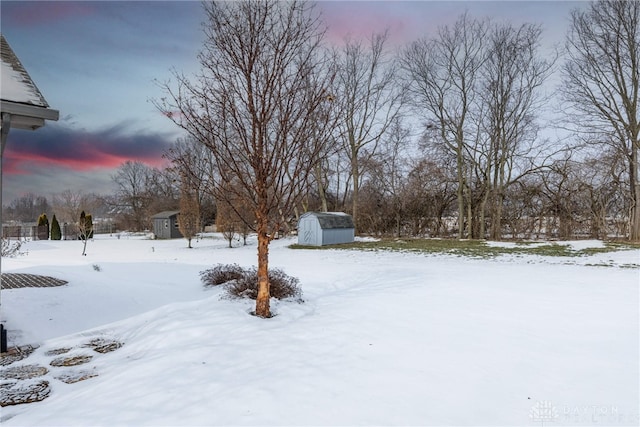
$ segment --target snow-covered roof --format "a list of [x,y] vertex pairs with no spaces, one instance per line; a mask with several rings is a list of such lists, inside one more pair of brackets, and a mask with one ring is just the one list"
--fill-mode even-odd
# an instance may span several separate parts
[[180,212],[179,210],[175,210],[173,211],[164,211],[151,216],[152,219],[169,219],[169,218],[179,214]]
[[[44,125],[44,120],[58,120],[60,112],[49,108],[49,105],[8,43],[4,35],[0,34],[0,112],[9,114],[5,117],[10,120],[10,126],[13,128],[34,130]],[[4,135],[9,130],[2,130]],[[3,128],[5,123],[3,117]]]
[[316,217],[322,229],[354,228],[353,220],[351,216],[345,213],[339,212],[307,212],[300,217],[312,216]]
[[11,48],[4,36],[0,34],[1,79],[0,92],[0,98],[3,100],[27,104],[47,108],[48,104],[28,73]]

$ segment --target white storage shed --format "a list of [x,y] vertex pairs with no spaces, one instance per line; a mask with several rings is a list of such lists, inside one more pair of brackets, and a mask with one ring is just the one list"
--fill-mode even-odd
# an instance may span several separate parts
[[329,212],[325,213],[313,212],[307,212],[300,217],[298,224],[298,244],[310,246],[319,246],[346,243],[354,242],[355,229],[352,217],[348,214],[337,212]]

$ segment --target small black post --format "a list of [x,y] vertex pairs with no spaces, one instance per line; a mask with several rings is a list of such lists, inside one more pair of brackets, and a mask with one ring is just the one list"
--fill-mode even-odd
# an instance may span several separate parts
[[0,324],[0,353],[6,353],[8,349],[7,344],[7,331],[4,327],[4,325]]

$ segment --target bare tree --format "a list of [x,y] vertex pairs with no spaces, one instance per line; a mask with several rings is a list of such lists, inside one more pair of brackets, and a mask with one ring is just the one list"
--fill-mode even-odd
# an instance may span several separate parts
[[352,191],[352,215],[357,231],[358,223],[358,201],[362,170],[362,163],[367,161],[376,153],[378,143],[402,108],[402,90],[398,90],[397,73],[396,69],[390,62],[390,56],[385,47],[389,35],[385,33],[373,34],[368,47],[359,41],[347,40],[341,56],[337,80],[337,100],[341,116],[339,124],[344,147],[348,154],[350,165]]
[[79,216],[78,227],[79,237],[83,243],[83,249],[82,256],[86,256],[86,252],[87,244],[88,240],[93,238],[93,232],[94,234],[92,216],[91,214],[86,214],[84,209]]
[[178,175],[185,178],[190,186],[198,206],[198,210],[200,213],[199,223],[202,228],[215,216],[215,206],[213,189],[215,188],[216,176],[215,164],[211,150],[208,149],[206,145],[200,143],[192,138],[180,138],[170,149],[165,152],[163,156],[172,162],[172,168],[176,171]]
[[184,175],[181,178],[181,187],[180,210],[178,221],[179,230],[188,242],[188,248],[192,248],[191,243],[192,240],[196,235],[199,229],[199,225],[200,215],[198,202],[193,190],[193,184],[189,183],[191,177]]
[[150,200],[147,190],[147,186],[152,172],[150,167],[139,161],[125,161],[117,170],[111,179],[118,185],[117,195],[116,195],[121,214],[135,231],[139,231],[147,229],[149,225],[148,220],[149,215],[148,208]]
[[60,220],[64,223],[75,223],[83,210],[86,211],[92,210],[93,211],[97,204],[97,198],[95,195],[83,193],[82,191],[76,191],[69,189],[67,189],[53,196],[53,210],[57,213]]
[[566,42],[567,58],[564,68],[564,83],[562,90],[564,97],[573,108],[569,118],[587,141],[612,146],[627,159],[629,179],[629,238],[635,241],[640,240],[640,172],[638,158],[640,147],[640,124],[639,109],[640,87],[640,2],[619,0],[596,0],[583,10],[577,9],[572,12],[570,31]]
[[23,222],[35,222],[40,214],[50,212],[51,209],[47,198],[43,196],[38,196],[32,193],[29,193],[13,200],[5,210],[6,211],[5,220],[11,220]]
[[[438,34],[434,39],[422,39],[412,43],[403,55],[402,62],[410,81],[410,91],[416,111],[422,117],[434,143],[443,145],[455,158],[457,178],[458,226],[458,238],[465,237],[465,212],[471,212],[471,186],[469,179],[471,168],[471,153],[476,142],[479,117],[477,117],[478,88],[482,68],[486,59],[486,51],[485,46],[489,27],[487,21],[476,21],[463,14],[452,27],[445,26],[439,29]],[[472,224],[468,223],[466,231],[471,232]]]
[[520,177],[531,169],[532,165],[520,161],[534,155],[537,136],[536,112],[541,109],[544,98],[539,95],[539,89],[552,70],[555,58],[546,59],[539,53],[540,39],[542,31],[539,26],[525,24],[517,28],[509,24],[496,24],[491,28],[487,57],[482,68],[482,83],[481,94],[485,110],[482,129],[486,134],[486,144],[482,147],[483,167],[483,174],[488,184],[482,204],[479,236],[484,238],[484,221],[485,203],[489,200],[491,221],[490,239],[501,240],[503,207],[508,187]]
[[[255,315],[270,318],[270,297],[268,273],[268,252],[270,240],[281,227],[287,212],[292,211],[302,192],[301,186],[308,182],[308,176],[317,160],[324,138],[310,138],[309,129],[318,119],[317,113],[330,95],[330,77],[324,72],[326,63],[320,53],[323,30],[312,4],[305,2],[239,1],[241,2],[202,3],[208,20],[204,27],[206,39],[199,57],[201,68],[200,74],[192,80],[176,72],[177,88],[172,88],[168,83],[163,86],[169,98],[156,102],[159,109],[198,141],[211,149],[222,182],[230,182],[240,198],[251,203],[255,213],[258,242],[258,292]],[[227,196],[219,185],[214,188],[220,200]]]
[[407,200],[406,190],[408,177],[408,158],[407,151],[409,143],[410,131],[405,125],[400,117],[396,117],[393,122],[386,138],[384,138],[382,149],[378,157],[381,167],[381,174],[377,178],[383,183],[385,197],[394,217],[395,233],[397,237],[401,237],[403,215],[406,209],[405,205]]

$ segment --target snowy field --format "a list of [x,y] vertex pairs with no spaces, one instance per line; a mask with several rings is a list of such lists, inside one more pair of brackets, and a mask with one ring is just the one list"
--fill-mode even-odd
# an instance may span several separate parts
[[[27,254],[2,261],[3,272],[41,274],[67,280],[69,285],[56,288],[32,288],[1,291],[2,320],[10,330],[10,344],[40,344],[35,353],[16,364],[48,364],[47,351],[68,346],[82,353],[81,343],[96,337],[115,339],[125,344],[114,352],[95,356],[88,367],[99,376],[69,385],[55,379],[50,366],[51,395],[42,402],[1,408],[2,426],[33,426],[342,425],[492,425],[639,425],[639,269],[621,267],[640,264],[640,250],[605,253],[586,257],[556,258],[522,255],[483,260],[452,256],[330,250],[294,250],[287,247],[293,240],[273,241],[269,264],[299,278],[306,303],[272,302],[275,317],[265,320],[249,315],[254,302],[222,299],[222,288],[204,289],[198,273],[218,263],[236,263],[248,267],[256,263],[256,243],[251,239],[248,247],[226,248],[227,242],[216,235],[194,242],[194,249],[186,249],[186,240],[156,241],[134,236],[99,236],[89,244],[84,258],[80,241],[30,242],[21,248]],[[593,240],[576,246],[601,245]]]

